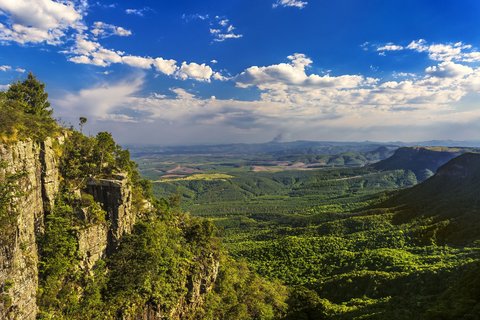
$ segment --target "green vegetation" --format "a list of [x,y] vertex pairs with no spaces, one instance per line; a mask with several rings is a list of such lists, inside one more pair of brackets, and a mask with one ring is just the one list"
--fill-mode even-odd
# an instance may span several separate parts
[[288,307],[286,300],[288,293],[286,288],[277,281],[270,282],[263,279],[253,272],[251,270],[245,262],[238,262],[224,255],[220,261],[220,268],[217,282],[213,290],[208,296],[205,305],[205,310],[199,313],[197,317],[205,320],[228,319],[236,320],[245,319],[278,319],[283,318],[287,311]]
[[36,77],[31,73],[29,73],[26,80],[22,82],[21,81],[11,84],[5,95],[7,100],[17,102],[24,112],[28,114],[36,115],[43,118],[50,118],[52,114],[52,109],[50,108],[50,104],[48,100],[48,93],[45,92],[45,85],[36,79]]
[[82,187],[88,178],[97,177],[110,177],[117,173],[127,173],[132,178],[138,179],[138,174],[136,174],[136,164],[130,158],[128,150],[124,150],[118,145],[114,141],[110,133],[106,132],[100,132],[94,137],[88,137],[76,131],[71,131],[63,149],[63,155],[60,168],[62,175],[68,181],[75,184],[75,187]]
[[446,147],[412,147],[410,148],[399,148],[392,157],[386,159],[372,165],[375,169],[382,170],[396,170],[401,169],[413,171],[419,181],[424,181],[433,175],[441,165],[458,156],[467,152],[479,151],[477,148],[464,148],[454,147],[450,148]]
[[[478,167],[479,160],[454,163],[460,178],[452,180],[449,174],[434,178],[416,187],[399,192],[394,191],[417,184],[416,176],[412,171],[398,168],[378,172],[375,168],[346,168],[305,171],[253,172],[243,169],[218,166],[208,172],[227,172],[234,177],[226,181],[168,180],[154,183],[154,191],[161,197],[176,192],[182,195],[183,207],[196,215],[209,218],[220,228],[224,244],[231,256],[247,262],[248,266],[270,281],[279,281],[290,287],[286,319],[475,319],[478,314],[480,284],[472,278],[480,260],[478,205],[477,194],[480,171],[461,169]],[[183,155],[183,167],[200,168],[196,160],[201,156],[195,155],[189,163]],[[412,167],[422,167],[438,155],[427,155]],[[152,174],[149,164],[140,162],[140,169],[148,174]],[[442,162],[437,159],[435,163],[438,167]],[[413,165],[404,162],[403,168]]]
[[225,174],[219,173],[212,173],[210,174],[194,174],[186,177],[178,178],[170,178],[166,179],[170,182],[173,181],[186,181],[201,180],[205,181],[220,180],[224,180],[233,178],[233,176]]
[[11,206],[13,199],[22,195],[22,194],[19,190],[19,180],[25,175],[22,172],[13,174],[9,172],[5,162],[0,161],[0,179],[2,182],[0,185],[0,245],[3,245],[16,230],[10,226],[14,225],[17,217],[17,212],[13,211]]
[[32,139],[39,141],[43,141],[46,137],[55,135],[60,131],[59,127],[51,117],[51,112],[50,105],[47,99],[48,95],[44,90],[44,84],[40,82],[30,73],[25,81],[12,84],[6,92],[0,92],[0,119],[3,119],[0,123],[0,143],[11,143],[19,140]]

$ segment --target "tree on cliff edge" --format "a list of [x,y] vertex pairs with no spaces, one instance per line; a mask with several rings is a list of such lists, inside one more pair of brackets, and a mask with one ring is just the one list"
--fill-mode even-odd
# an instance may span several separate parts
[[45,84],[41,82],[31,73],[29,73],[27,79],[22,82],[19,81],[11,85],[6,93],[7,100],[13,100],[19,102],[24,107],[24,112],[44,117],[51,117],[52,111],[48,99],[48,95],[45,91]]

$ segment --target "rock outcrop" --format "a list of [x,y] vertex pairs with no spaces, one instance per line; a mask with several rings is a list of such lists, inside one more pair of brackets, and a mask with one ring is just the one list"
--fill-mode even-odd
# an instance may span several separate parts
[[105,257],[107,249],[109,228],[104,224],[92,224],[83,229],[79,230],[77,235],[78,243],[78,252],[81,261],[80,268],[86,272],[90,272],[97,261]]
[[19,174],[17,195],[12,201],[10,215],[14,216],[14,223],[8,233],[1,235],[0,260],[0,285],[2,289],[2,298],[0,302],[0,319],[35,319],[37,311],[36,300],[36,294],[38,286],[38,257],[37,238],[43,229],[43,219],[46,212],[52,207],[59,184],[59,176],[57,160],[53,147],[53,143],[60,143],[51,139],[47,139],[42,143],[37,143],[30,140],[24,141],[11,145],[0,145],[0,160],[5,166],[0,172],[0,180],[10,174]]
[[117,175],[112,179],[92,179],[88,182],[86,191],[93,196],[95,201],[101,204],[103,209],[107,212],[107,219],[111,224],[109,228],[107,250],[110,253],[114,251],[117,246],[119,241],[123,235],[130,233],[135,223],[136,217],[132,210],[132,191],[127,178],[125,175]]

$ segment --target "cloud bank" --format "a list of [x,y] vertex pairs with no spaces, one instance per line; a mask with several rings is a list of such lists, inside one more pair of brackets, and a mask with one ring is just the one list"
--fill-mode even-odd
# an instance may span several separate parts
[[[195,134],[195,142],[225,142],[245,139],[265,141],[271,138],[272,132],[288,132],[292,138],[299,137],[318,139],[348,140],[371,139],[380,135],[386,140],[410,139],[424,136],[428,140],[442,128],[458,127],[454,134],[464,134],[479,126],[471,123],[480,120],[480,109],[465,107],[462,103],[467,97],[480,93],[480,67],[457,61],[464,58],[449,58],[442,49],[440,55],[431,55],[431,48],[423,51],[432,61],[432,65],[426,68],[422,74],[397,73],[397,80],[384,80],[356,74],[318,74],[309,72],[314,61],[304,54],[296,53],[287,57],[285,62],[264,66],[251,66],[230,79],[238,90],[252,89],[259,90],[260,98],[252,100],[206,98],[184,88],[171,88],[169,96],[153,92],[147,96],[138,95],[146,85],[144,76],[125,82],[102,84],[58,99],[57,103],[63,111],[81,110],[85,100],[101,107],[93,109],[83,109],[88,114],[105,123],[123,122],[141,132],[140,124],[144,124],[152,130],[162,132],[168,128],[172,131]],[[176,73],[179,78],[184,72],[186,77],[201,80],[213,77],[213,71],[205,65],[183,63]],[[150,143],[169,143],[162,137],[154,137]],[[171,143],[190,143],[186,137],[182,138]],[[461,49],[457,56],[465,54]],[[220,138],[217,132],[223,132]]]

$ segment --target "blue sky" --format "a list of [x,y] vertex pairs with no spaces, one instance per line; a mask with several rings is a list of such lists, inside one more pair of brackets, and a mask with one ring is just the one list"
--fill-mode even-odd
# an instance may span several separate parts
[[56,116],[66,123],[76,124],[79,116],[86,116],[89,120],[85,130],[93,134],[101,130],[111,131],[120,143],[179,144],[246,142],[264,142],[279,136],[286,140],[373,140],[377,141],[447,139],[478,140],[480,113],[480,34],[479,30],[480,2],[475,0],[453,1],[318,0],[140,1],[104,1],[0,0],[0,88],[4,89],[13,81],[23,79],[28,71],[34,72],[47,86]]

